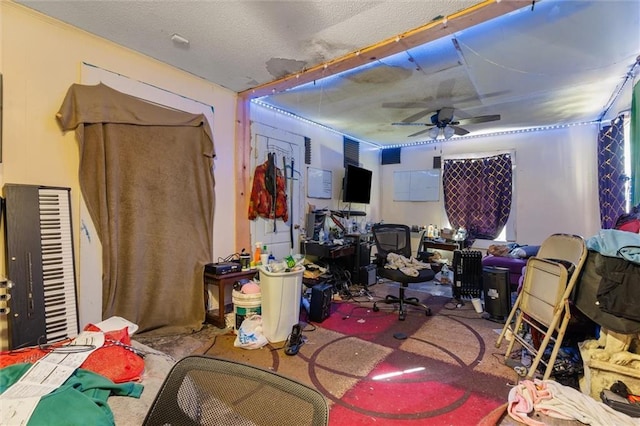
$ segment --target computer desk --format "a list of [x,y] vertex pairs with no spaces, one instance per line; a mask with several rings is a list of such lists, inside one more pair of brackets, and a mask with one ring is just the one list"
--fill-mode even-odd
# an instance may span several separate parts
[[321,243],[317,241],[310,240],[306,240],[300,242],[300,254],[313,256],[325,259],[334,259],[353,255],[356,250],[356,246],[353,244],[335,244]]
[[370,254],[371,250],[368,242],[369,234],[349,234],[345,236],[346,244],[329,244],[311,240],[300,241],[300,253],[306,256],[313,256],[325,261],[346,267],[351,275],[351,282],[368,285],[371,278],[367,271],[362,271],[371,264]]
[[422,242],[423,251],[430,251],[427,249],[434,249],[448,251],[454,252],[453,251],[461,249],[462,242],[450,241],[438,241],[430,239],[425,238]]

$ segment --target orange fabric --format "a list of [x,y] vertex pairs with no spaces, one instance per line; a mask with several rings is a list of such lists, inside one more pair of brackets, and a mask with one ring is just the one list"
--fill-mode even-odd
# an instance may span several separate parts
[[[130,346],[131,342],[128,332],[127,327],[122,328],[124,329],[105,332],[105,342],[104,346],[94,351],[85,361],[80,367],[105,376],[115,383],[121,383],[131,381],[139,381],[144,370],[144,359],[125,348],[108,342],[111,340],[116,341]],[[94,325],[90,324],[84,328],[87,331],[99,331],[100,329]]]
[[5,351],[0,353],[0,368],[19,363],[34,363],[48,353],[42,350],[37,347],[30,347],[32,348],[18,349],[20,350]]
[[[105,332],[105,345],[91,353],[80,368],[86,369],[106,377],[115,383],[120,383],[132,381],[139,381],[145,365],[142,358],[126,348],[109,343],[110,339],[130,346],[131,341],[126,327],[121,330]],[[0,358],[0,368],[19,363],[33,363],[45,356],[49,352],[36,347],[19,350],[3,352]],[[101,331],[95,325],[88,325],[84,331]]]
[[120,383],[132,381],[140,381],[145,364],[143,358],[124,348],[119,346],[104,346],[93,352],[81,366],[81,368],[89,370],[106,377],[116,383]]

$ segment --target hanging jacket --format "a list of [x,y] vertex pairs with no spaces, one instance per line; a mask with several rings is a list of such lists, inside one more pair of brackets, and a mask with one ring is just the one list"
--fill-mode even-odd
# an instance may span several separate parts
[[269,219],[280,218],[284,221],[288,221],[287,196],[285,189],[285,182],[282,170],[274,166],[276,182],[276,190],[275,209],[273,203],[274,197],[267,187],[267,172],[269,168],[269,159],[255,169],[253,182],[248,212],[248,216],[249,220],[255,220],[258,216]]

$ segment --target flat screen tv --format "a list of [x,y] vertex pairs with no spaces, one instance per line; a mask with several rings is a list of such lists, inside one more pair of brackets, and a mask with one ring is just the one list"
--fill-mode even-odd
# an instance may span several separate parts
[[352,165],[346,165],[343,190],[343,202],[350,203],[356,203],[369,204],[370,200],[372,176],[372,171]]

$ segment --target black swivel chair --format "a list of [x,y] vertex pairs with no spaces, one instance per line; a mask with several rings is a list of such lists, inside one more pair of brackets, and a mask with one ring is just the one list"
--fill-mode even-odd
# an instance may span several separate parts
[[374,302],[373,308],[374,312],[379,310],[377,303],[395,304],[399,304],[399,320],[404,320],[406,316],[405,304],[424,308],[427,316],[431,315],[431,309],[414,297],[408,298],[405,297],[405,288],[407,288],[409,283],[427,282],[433,279],[435,275],[434,271],[430,269],[420,269],[417,276],[409,276],[399,270],[393,269],[388,269],[384,267],[387,261],[387,255],[392,252],[403,256],[410,259],[412,255],[411,242],[411,232],[409,226],[397,224],[377,224],[372,227],[372,232],[377,250],[376,255],[377,272],[378,276],[401,284],[398,296],[392,295],[387,295],[385,299],[378,302]]

